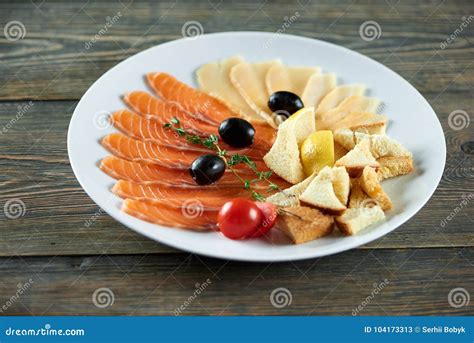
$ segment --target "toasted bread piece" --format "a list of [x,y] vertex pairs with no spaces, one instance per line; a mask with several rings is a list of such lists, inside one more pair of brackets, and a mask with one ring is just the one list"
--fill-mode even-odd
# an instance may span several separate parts
[[327,213],[334,214],[339,214],[345,210],[350,189],[350,180],[345,168],[325,167],[318,174],[307,187],[300,197],[300,201],[310,206],[319,208],[320,209]]
[[386,133],[386,126],[387,120],[376,120],[372,121],[350,126],[349,129],[354,132],[358,132],[368,134],[378,134],[385,135]]
[[300,202],[299,197],[304,191],[315,177],[317,175],[313,174],[301,182],[292,186],[273,195],[265,200],[278,206],[284,207],[299,206]]
[[301,145],[306,138],[312,133],[316,131],[316,123],[314,109],[313,107],[309,107],[301,110],[294,114],[287,120],[280,125],[286,127],[287,125],[296,138],[298,145]]
[[308,206],[318,208],[326,213],[333,214],[337,215],[342,213],[346,208],[346,206],[340,202],[339,198],[336,196],[331,180],[323,180],[315,178],[305,190],[300,197],[300,201]]
[[374,207],[369,207],[351,208],[347,209],[342,215],[335,218],[335,221],[340,231],[346,235],[354,235],[370,225],[374,224],[381,221],[385,219],[385,215],[383,211],[380,206],[372,206]]
[[284,179],[292,184],[296,184],[300,182],[304,179],[304,173],[302,164],[300,160],[300,156],[298,144],[295,136],[290,129],[290,126],[282,126],[278,131],[276,139],[270,150],[263,158],[264,162],[271,170]]
[[333,167],[332,170],[332,180],[334,191],[337,197],[342,204],[346,206],[348,201],[350,190],[350,179],[349,175],[344,167]]
[[336,143],[337,143],[345,149],[349,151],[353,149],[355,145],[356,145],[354,132],[349,129],[345,128],[343,129],[338,129],[333,132],[333,136]]
[[[373,135],[369,135],[371,145],[370,149],[374,157],[376,158],[388,156],[412,156],[412,154],[397,141],[385,135],[380,135],[377,134]],[[367,135],[362,133],[355,132],[356,141],[359,141],[367,137]]]
[[334,228],[334,221],[332,216],[323,214],[319,210],[303,206],[299,207],[289,207],[284,209],[286,213],[280,214],[277,223],[277,228],[284,233],[296,244],[307,242],[330,234]]
[[396,157],[381,157],[377,159],[380,166],[377,172],[379,179],[382,180],[393,177],[407,174],[413,171],[414,167],[413,166],[413,160],[411,156],[400,156]]
[[348,207],[351,208],[367,207],[371,207],[377,205],[374,200],[369,197],[362,189],[359,183],[359,179],[352,179],[352,184],[350,194]]
[[335,162],[335,166],[342,166],[346,168],[351,177],[356,177],[360,175],[365,167],[368,166],[375,168],[379,167],[378,163],[372,155],[370,151],[370,142],[367,138],[359,143],[350,151],[344,156]]
[[334,141],[334,157],[336,161],[342,157],[347,154],[348,150],[347,150],[341,145],[338,142]]
[[367,166],[364,169],[359,181],[360,186],[364,192],[376,202],[384,211],[392,209],[392,203],[388,195],[384,191],[380,183],[377,173],[375,169]]
[[370,151],[375,158],[390,156],[413,156],[410,152],[395,140],[385,135],[377,134],[368,134],[360,132],[355,132],[348,129],[339,129],[334,132],[334,139],[348,151],[363,140],[368,138],[370,141]]

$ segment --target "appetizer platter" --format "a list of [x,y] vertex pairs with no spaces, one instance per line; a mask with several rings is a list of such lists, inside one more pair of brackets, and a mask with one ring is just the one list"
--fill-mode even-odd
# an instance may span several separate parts
[[435,190],[444,168],[445,148],[443,132],[434,112],[420,94],[398,75],[374,61],[354,52],[325,42],[287,35],[248,32],[215,34],[167,43],[147,50],[124,61],[102,76],[86,93],[76,109],[69,128],[68,147],[72,167],[80,183],[93,200],[119,222],[151,238],[184,250],[216,257],[253,261],[281,261],[323,256],[356,247],[386,234],[407,220],[419,210]]

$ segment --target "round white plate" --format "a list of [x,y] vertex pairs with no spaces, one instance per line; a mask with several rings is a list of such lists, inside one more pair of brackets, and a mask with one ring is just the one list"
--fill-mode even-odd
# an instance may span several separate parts
[[[446,148],[442,129],[435,113],[428,103],[413,86],[397,74],[376,61],[348,49],[318,40],[282,34],[251,32],[232,32],[206,35],[169,42],[146,50],[118,64],[97,80],[84,95],[74,111],[68,131],[68,151],[71,164],[78,181],[93,201],[115,219],[131,229],[157,241],[182,250],[223,259],[251,261],[286,261],[318,257],[341,252],[367,243],[387,234],[405,222],[421,209],[435,191],[444,169]],[[256,240],[235,241],[225,238],[219,232],[200,233],[158,226],[135,218],[120,211],[121,200],[109,192],[115,180],[103,173],[98,167],[99,161],[109,153],[99,144],[100,138],[116,130],[106,124],[106,114],[125,107],[120,98],[124,93],[135,90],[147,90],[143,75],[152,71],[164,71],[195,87],[195,71],[201,64],[238,54],[250,61],[260,61],[279,58],[287,65],[320,66],[324,72],[335,72],[341,84],[360,83],[368,85],[369,95],[382,99],[385,105],[383,111],[390,119],[388,134],[400,142],[413,153],[416,169],[412,174],[385,181],[384,186],[394,203],[394,208],[387,213],[387,221],[383,224],[368,228],[356,236],[344,237],[337,234],[300,245],[292,245],[280,234],[275,231],[271,241],[262,239]]]

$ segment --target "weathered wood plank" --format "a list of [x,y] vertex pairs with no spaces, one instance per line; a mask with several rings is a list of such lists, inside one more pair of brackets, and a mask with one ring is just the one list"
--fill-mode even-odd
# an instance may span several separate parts
[[[20,2],[0,4],[0,23],[4,24],[15,20],[23,23],[26,33],[25,38],[12,42],[0,37],[0,99],[78,99],[99,76],[114,65],[126,58],[149,47],[174,39],[181,38],[183,25],[190,20],[198,21],[206,33],[225,31],[249,30],[274,32],[281,29],[288,17],[297,12],[301,15],[285,29],[286,33],[301,35],[325,40],[348,47],[372,57],[398,72],[413,83],[420,91],[437,93],[447,88],[458,91],[471,91],[474,80],[472,61],[473,47],[473,31],[466,29],[443,50],[440,46],[459,26],[472,11],[474,6],[470,1],[417,2],[411,1],[393,3],[384,1],[367,2],[335,1],[315,2],[303,1],[293,2],[289,1],[267,2],[244,1],[240,2],[174,1],[166,1],[61,3],[57,2]],[[382,33],[380,38],[367,42],[359,35],[360,24],[370,20],[375,21],[380,25]],[[121,15],[87,50],[86,46],[119,11]]]
[[[76,102],[72,101],[37,101],[33,102],[0,102],[0,125],[2,129],[0,161],[0,195],[2,208],[7,200],[20,199],[25,205],[26,211],[23,217],[16,219],[6,219],[2,210],[0,256],[25,255],[126,254],[170,252],[174,250],[140,236],[127,229],[106,215],[94,215],[100,210],[82,190],[75,178],[68,162],[66,142],[68,123]],[[451,130],[446,119],[453,103],[460,108],[467,108],[469,99],[457,101],[457,96],[446,92],[435,105],[446,133],[448,145],[448,157],[446,170],[439,188],[428,204],[409,222],[385,237],[362,248],[382,248],[460,246],[472,246],[474,242],[470,239],[474,212],[473,206],[467,206],[446,225],[442,227],[441,223],[461,202],[464,195],[474,192],[473,183],[469,180],[472,175],[472,156],[462,152],[459,145],[473,138],[468,130]],[[92,225],[87,225],[87,221],[92,217],[96,218]],[[25,112],[21,117],[16,114]]]
[[[355,250],[330,257],[292,263],[264,264],[250,264],[210,259],[184,254],[133,256],[46,257],[0,258],[0,274],[9,276],[0,282],[0,305],[5,304],[4,314],[11,315],[133,315],[172,315],[182,306],[180,315],[353,315],[436,315],[474,315],[474,303],[459,308],[451,307],[448,301],[448,294],[453,288],[460,287],[472,292],[472,285],[474,281],[473,249],[452,249]],[[114,299],[114,303],[104,309],[94,306],[93,295],[98,288],[107,288]],[[285,305],[284,291],[291,299],[291,304],[278,308],[272,305],[271,293],[278,288],[281,296],[274,304]],[[17,292],[18,288],[29,282],[27,289],[17,298],[10,300]],[[202,289],[201,294],[195,293],[197,287]]]

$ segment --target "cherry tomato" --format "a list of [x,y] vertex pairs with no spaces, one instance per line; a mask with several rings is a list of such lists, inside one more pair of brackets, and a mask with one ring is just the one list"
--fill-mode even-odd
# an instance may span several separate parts
[[266,234],[275,224],[277,220],[278,215],[276,206],[274,204],[267,202],[256,202],[257,207],[261,210],[263,215],[263,219],[258,228],[250,237],[258,237]]
[[260,208],[256,204],[256,203],[247,199],[237,198],[229,201],[224,204],[218,214],[218,226],[221,232],[227,237],[233,239],[242,239],[250,236],[256,232],[263,220],[263,214]]

